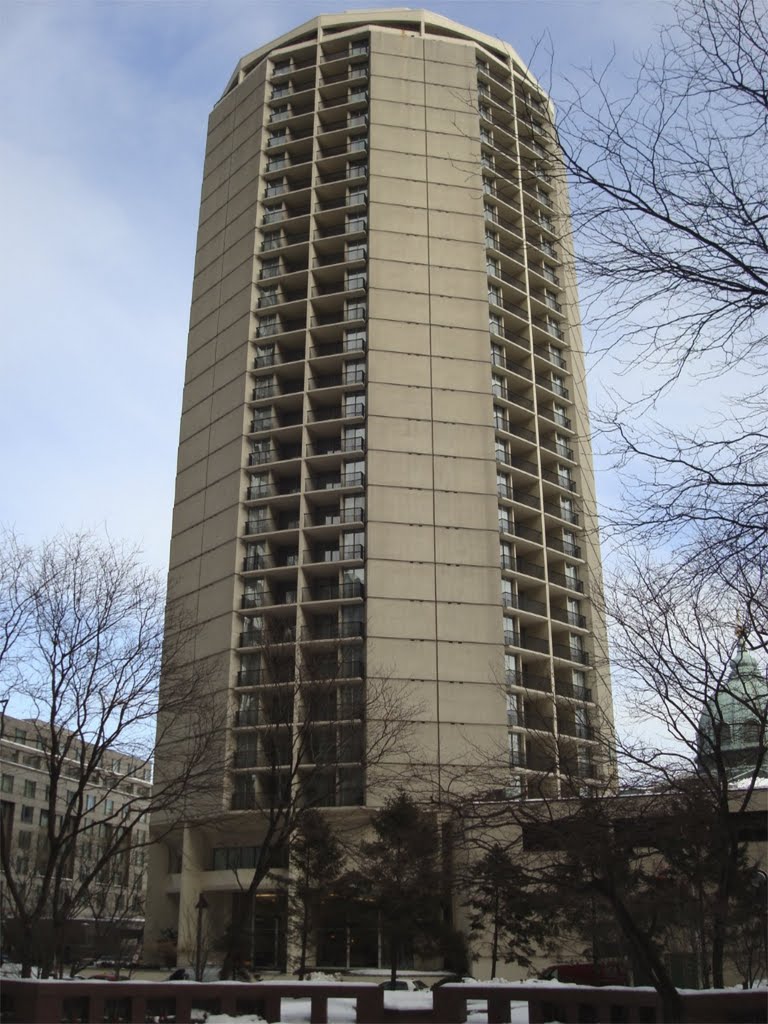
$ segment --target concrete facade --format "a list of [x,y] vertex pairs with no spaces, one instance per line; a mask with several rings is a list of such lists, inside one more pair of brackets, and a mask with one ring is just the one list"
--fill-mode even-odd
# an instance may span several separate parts
[[[247,813],[274,764],[264,751],[265,701],[310,658],[339,684],[330,732],[367,742],[359,709],[370,678],[385,679],[417,710],[412,762],[434,793],[461,778],[478,758],[500,765],[495,785],[509,797],[567,796],[594,777],[594,729],[611,716],[586,393],[566,194],[549,101],[510,47],[434,14],[394,9],[321,16],[243,58],[209,120],[190,326],[170,564],[170,594],[200,626],[194,657],[208,661],[231,709],[219,823],[169,840],[155,851],[149,886],[152,928],[176,930],[188,946],[199,892],[223,894],[210,905],[214,930],[225,927],[228,899],[249,877],[219,870],[216,849],[258,842],[258,824]],[[375,806],[380,800],[359,754],[305,769],[315,804],[333,808]]]

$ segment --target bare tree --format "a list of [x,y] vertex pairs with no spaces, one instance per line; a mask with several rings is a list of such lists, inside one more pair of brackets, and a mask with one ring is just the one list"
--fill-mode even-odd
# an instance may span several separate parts
[[738,887],[743,846],[739,826],[749,810],[754,788],[765,775],[768,740],[768,694],[763,667],[748,650],[764,655],[768,644],[768,583],[764,551],[721,562],[716,549],[711,549],[707,573],[702,571],[700,562],[677,559],[665,564],[638,557],[616,582],[609,598],[613,613],[614,664],[623,675],[627,702],[639,725],[653,725],[649,738],[621,742],[622,754],[641,784],[663,788],[707,831],[707,846],[714,861],[708,885],[711,891],[711,974],[714,985],[722,986],[729,912]]
[[[181,659],[189,633],[185,624],[164,616],[164,592],[158,577],[141,565],[137,551],[88,534],[63,534],[33,550],[8,537],[0,562],[13,568],[3,576],[0,605],[7,617],[3,627],[7,641],[1,670],[3,687],[26,720],[46,782],[43,838],[35,852],[34,885],[28,885],[14,853],[8,820],[0,852],[7,912],[14,919],[24,974],[29,975],[35,947],[35,932],[42,920],[49,921],[58,951],[67,923],[95,898],[96,890],[117,872],[128,871],[132,855],[149,843],[148,814],[160,810],[167,822],[183,821],[188,803],[212,785],[212,770],[219,742],[216,704],[202,696],[200,668]],[[173,771],[149,786],[154,751],[160,744],[173,751]],[[166,682],[161,699],[157,689],[161,666]],[[164,641],[164,623],[169,623],[168,638]]]
[[[703,524],[722,544],[742,549],[765,542],[768,521],[767,410],[763,391],[752,382],[766,370],[768,287],[768,187],[764,154],[768,146],[768,32],[761,0],[676,0],[674,23],[662,31],[657,45],[637,61],[629,95],[621,95],[611,68],[590,71],[572,83],[572,98],[561,101],[558,131],[574,199],[574,229],[578,243],[582,279],[593,297],[587,315],[600,346],[610,347],[625,368],[653,370],[655,386],[601,416],[611,451],[623,467],[628,500],[615,514],[616,525],[654,539],[685,535],[691,524]],[[653,402],[686,374],[717,377],[736,367],[743,379],[702,430],[678,431],[662,423],[638,420],[638,405]]]
[[[307,811],[336,806],[361,806],[366,786],[394,784],[408,770],[411,734],[418,711],[388,674],[365,672],[359,663],[347,660],[346,650],[336,642],[296,646],[265,626],[250,641],[256,646],[255,669],[243,668],[231,764],[233,809],[252,811],[258,840],[249,864],[233,866],[242,891],[240,910],[228,931],[229,940],[224,963],[225,975],[236,969],[232,959],[241,947],[240,936],[250,930],[257,890],[271,876],[279,891],[286,892],[286,873],[295,836]],[[239,874],[243,866],[253,874]]]

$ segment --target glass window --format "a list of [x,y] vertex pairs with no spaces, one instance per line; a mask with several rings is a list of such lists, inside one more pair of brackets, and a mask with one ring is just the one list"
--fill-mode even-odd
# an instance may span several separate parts
[[[27,823],[33,823],[34,819],[34,807],[25,805],[22,805],[20,817],[22,822]],[[42,819],[41,820],[41,824],[43,824]]]
[[14,785],[14,776],[7,774],[2,774],[0,787],[3,793],[13,793]]
[[24,782],[24,787],[23,796],[31,798],[35,798],[36,792],[36,782],[26,779]]

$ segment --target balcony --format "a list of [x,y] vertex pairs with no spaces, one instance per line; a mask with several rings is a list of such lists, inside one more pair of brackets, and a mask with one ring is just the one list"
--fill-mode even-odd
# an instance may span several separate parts
[[366,380],[366,372],[362,369],[358,370],[349,370],[343,373],[325,376],[318,376],[310,379],[308,387],[309,390],[318,390],[330,388],[339,388],[349,386],[357,386],[364,385]]
[[553,609],[551,613],[552,618],[557,621],[566,623],[576,628],[586,629],[587,625],[587,621],[585,616],[575,612],[568,611],[561,609]]
[[532,400],[505,387],[494,386],[493,394],[497,397],[509,403],[532,412],[535,408]]
[[366,473],[345,473],[340,476],[333,477],[317,476],[310,477],[307,483],[306,490],[336,490],[348,487],[364,487],[366,484]]
[[577,489],[576,483],[568,474],[560,473],[544,468],[541,473],[543,479],[563,489],[574,493]]
[[335,420],[344,420],[364,418],[366,410],[365,402],[356,402],[354,403],[346,403],[342,406],[320,406],[309,411],[307,418],[308,422],[325,422]]
[[[505,672],[505,680],[508,685],[522,687],[540,692],[551,693],[551,682],[549,677],[530,673],[526,671],[521,671],[514,670]],[[508,639],[509,634],[506,631],[504,641],[506,645],[518,645],[512,639]]]
[[346,525],[355,525],[365,521],[365,508],[355,506],[350,508],[328,510],[323,508],[305,514],[304,521],[305,528],[312,528],[335,527]]
[[242,669],[238,671],[236,678],[237,685],[240,687],[261,685],[267,681],[267,675],[259,669]]
[[293,460],[301,457],[301,447],[299,443],[295,445],[283,445],[276,447],[265,448],[250,452],[248,458],[248,465],[253,466],[264,465],[276,462]]
[[579,521],[579,515],[574,510],[567,508],[555,503],[545,501],[543,505],[544,512],[550,515],[560,519],[573,525],[578,525]]
[[547,538],[547,547],[560,552],[574,558],[581,558],[582,554],[580,546],[570,541],[565,541],[555,538]]
[[360,621],[342,622],[321,622],[308,625],[302,632],[302,641],[312,641],[338,639],[359,638],[365,635],[364,622]]
[[313,586],[302,589],[302,602],[332,601],[364,598],[364,584],[360,581],[348,581],[346,582],[319,582]]
[[[543,602],[537,601],[523,594],[516,594],[502,594],[502,604],[506,607],[542,616],[545,616],[547,612],[546,606]],[[514,568],[514,565],[506,566],[502,564],[502,568]]]
[[356,561],[363,560],[365,556],[365,546],[361,544],[351,544],[347,545],[342,545],[337,548],[324,548],[317,550],[310,549],[307,554],[307,561],[314,564],[332,563],[342,561]]
[[569,390],[561,383],[544,374],[536,374],[536,383],[563,399],[569,399]]
[[345,437],[329,439],[318,440],[306,446],[305,453],[307,458],[334,455],[347,454],[351,452],[363,452],[365,448],[365,439],[361,437]]
[[566,430],[572,430],[572,421],[565,415],[556,411],[550,410],[539,406],[538,412],[540,417],[549,421]]
[[584,593],[584,582],[574,577],[565,575],[550,569],[548,574],[550,583],[555,585],[581,593]]
[[516,374],[528,380],[532,380],[532,373],[530,369],[521,363],[517,362],[502,354],[497,353],[493,353],[492,360],[493,367],[498,367]]
[[557,644],[553,644],[553,655],[557,658],[574,662],[584,665],[589,665],[589,656],[587,652],[573,648],[567,645]]
[[570,461],[574,461],[574,450],[566,444],[543,436],[540,441],[541,447],[556,454],[560,458],[566,459]]

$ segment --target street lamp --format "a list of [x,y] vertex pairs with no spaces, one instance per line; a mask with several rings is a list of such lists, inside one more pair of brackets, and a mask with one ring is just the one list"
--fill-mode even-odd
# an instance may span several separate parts
[[202,960],[203,924],[203,913],[208,907],[208,903],[202,891],[195,906],[197,913],[196,950],[195,959],[195,978],[198,982],[202,980],[203,967]]

